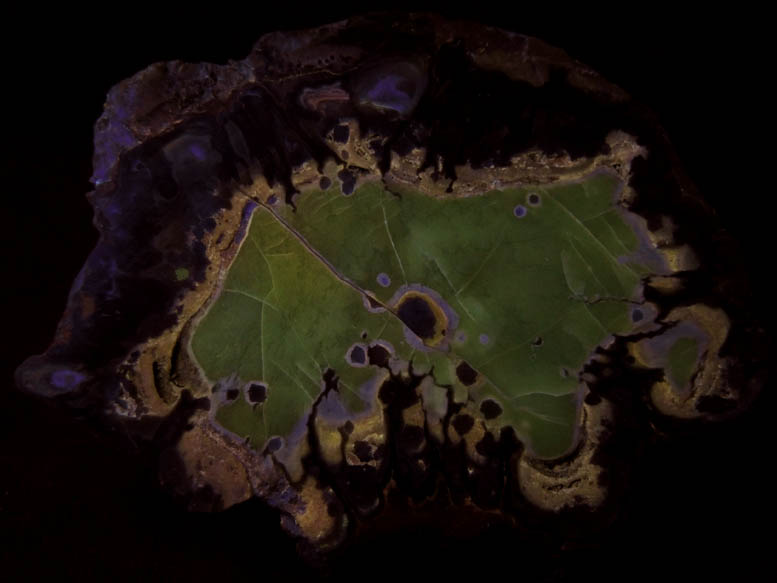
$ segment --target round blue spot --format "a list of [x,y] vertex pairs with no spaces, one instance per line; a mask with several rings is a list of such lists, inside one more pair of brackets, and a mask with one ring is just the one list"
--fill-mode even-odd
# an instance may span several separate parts
[[514,215],[518,218],[523,218],[527,213],[527,209],[522,205],[516,205],[513,211]]
[[488,335],[486,334],[481,334],[479,337],[479,339],[480,343],[484,345],[489,343],[490,341],[490,339]]
[[390,277],[385,273],[379,273],[376,279],[378,284],[382,286],[383,287],[388,287],[391,283]]

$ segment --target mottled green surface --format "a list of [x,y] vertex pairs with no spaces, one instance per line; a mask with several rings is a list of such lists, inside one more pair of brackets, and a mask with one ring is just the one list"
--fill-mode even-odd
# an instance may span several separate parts
[[698,361],[698,341],[696,338],[684,337],[678,339],[671,347],[668,352],[667,372],[672,383],[677,387],[681,389],[685,387],[689,383]]
[[[265,406],[251,406],[241,397],[218,412],[217,419],[227,428],[250,439],[258,446],[270,435],[282,435],[301,419],[321,387],[321,373],[329,366],[337,371],[347,404],[355,411],[361,406],[356,390],[376,372],[372,367],[354,368],[345,361],[346,350],[367,331],[367,342],[380,339],[390,342],[401,359],[432,367],[438,384],[455,384],[477,404],[486,397],[498,401],[505,412],[495,421],[512,425],[536,453],[548,456],[561,454],[570,444],[576,417],[577,373],[594,348],[612,333],[630,329],[628,298],[635,297],[644,268],[621,260],[636,249],[638,240],[613,203],[617,179],[600,173],[579,184],[497,191],[467,198],[441,199],[407,191],[398,196],[384,190],[380,184],[364,185],[348,198],[335,189],[298,196],[295,211],[288,207],[256,209],[247,237],[229,273],[223,291],[194,334],[193,351],[211,381],[237,373],[242,380],[263,380],[271,386]],[[357,288],[366,290],[386,304],[404,284],[418,284],[435,290],[456,313],[460,322],[448,351],[418,351],[404,340],[403,325],[391,312],[369,313]],[[452,371],[464,359],[481,374],[477,383],[466,390]],[[519,204],[526,208],[526,215],[518,219],[512,210]],[[383,272],[392,282],[385,288],[376,279]],[[529,204],[529,193],[540,195],[539,205]],[[326,266],[302,241],[330,263]]]

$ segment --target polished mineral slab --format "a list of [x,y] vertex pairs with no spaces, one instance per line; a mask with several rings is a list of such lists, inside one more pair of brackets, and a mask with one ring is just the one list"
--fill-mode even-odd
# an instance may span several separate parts
[[761,370],[748,348],[759,341],[740,295],[728,291],[741,274],[716,258],[727,242],[706,205],[683,176],[663,132],[649,113],[594,72],[537,39],[480,26],[418,14],[394,21],[378,16],[360,17],[312,30],[265,35],[246,59],[223,66],[161,62],[112,88],[96,129],[92,201],[101,238],[73,286],[65,314],[50,349],[21,366],[16,376],[23,389],[115,423],[159,448],[161,480],[201,509],[224,509],[256,495],[281,511],[283,525],[309,548],[326,551],[392,509],[389,499],[400,495],[419,508],[433,500],[509,522],[531,514],[552,522],[580,509],[599,510],[617,493],[630,461],[621,454],[658,427],[724,418],[744,408],[760,387]]

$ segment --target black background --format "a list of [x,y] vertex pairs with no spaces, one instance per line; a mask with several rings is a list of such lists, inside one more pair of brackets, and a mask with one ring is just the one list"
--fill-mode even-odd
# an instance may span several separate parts
[[[90,190],[92,128],[109,87],[154,61],[174,59],[221,62],[244,57],[260,34],[274,30],[315,26],[353,14],[344,4],[304,11],[301,6],[247,13],[215,4],[206,9],[190,8],[185,18],[132,5],[122,14],[34,11],[9,16],[4,28],[2,155],[5,344],[0,415],[0,579],[133,580],[292,579],[318,576],[296,557],[293,543],[281,532],[276,515],[254,502],[214,515],[185,513],[156,485],[151,453],[119,448],[110,437],[13,389],[12,371],[26,356],[43,351],[51,339],[70,285],[97,237],[84,194]],[[772,511],[769,465],[775,459],[770,428],[774,402],[771,382],[750,411],[733,422],[659,441],[635,462],[635,475],[615,526],[585,544],[569,548],[517,540],[499,531],[465,540],[450,538],[435,530],[410,531],[363,542],[331,564],[327,574],[338,579],[412,577],[416,574],[563,581],[598,575],[602,580],[768,578]],[[770,199],[774,196],[766,83],[771,70],[762,14],[737,11],[681,13],[671,6],[631,4],[591,13],[588,8],[506,11],[482,9],[440,10],[446,15],[469,18],[545,39],[597,70],[657,112],[690,176],[743,247],[743,260],[752,272],[755,302],[768,320],[771,315],[765,268],[772,264]]]

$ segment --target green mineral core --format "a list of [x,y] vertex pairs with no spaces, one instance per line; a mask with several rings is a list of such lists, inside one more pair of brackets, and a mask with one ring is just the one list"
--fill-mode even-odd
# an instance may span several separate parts
[[[616,202],[619,178],[599,171],[576,183],[495,190],[476,196],[441,199],[410,190],[392,194],[379,183],[367,183],[347,197],[335,188],[304,193],[295,198],[296,211],[290,205],[258,206],[220,293],[192,336],[192,353],[211,382],[237,377],[239,388],[256,381],[267,387],[267,397],[261,404],[251,403],[242,387],[237,397],[221,401],[215,415],[216,422],[260,450],[271,436],[284,436],[305,419],[322,387],[323,372],[330,367],[339,379],[339,396],[349,416],[369,408],[363,389],[381,372],[375,365],[348,359],[356,343],[366,347],[377,342],[392,349],[392,360],[429,371],[438,387],[451,386],[478,411],[485,400],[497,403],[502,412],[486,422],[493,431],[509,425],[534,454],[544,457],[560,456],[573,445],[578,416],[579,372],[596,347],[613,334],[631,330],[628,300],[637,297],[646,267],[630,260],[640,241]],[[435,329],[436,341],[418,337],[396,308],[409,297],[425,298],[429,305],[405,304],[404,313],[420,315],[424,329]],[[463,361],[472,372],[461,381],[456,372]],[[427,322],[431,313],[446,320],[445,324]]]

